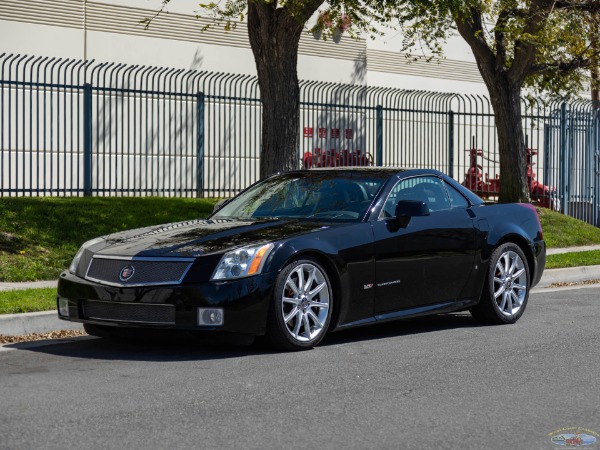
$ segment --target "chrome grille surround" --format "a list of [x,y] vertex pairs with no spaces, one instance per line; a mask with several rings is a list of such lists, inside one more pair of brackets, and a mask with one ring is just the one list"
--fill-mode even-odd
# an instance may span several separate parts
[[[94,255],[90,262],[85,276],[86,280],[112,286],[125,287],[130,287],[180,284],[194,262],[194,258],[127,257],[98,255]],[[119,276],[127,265],[135,268],[133,275],[128,280],[124,280]]]

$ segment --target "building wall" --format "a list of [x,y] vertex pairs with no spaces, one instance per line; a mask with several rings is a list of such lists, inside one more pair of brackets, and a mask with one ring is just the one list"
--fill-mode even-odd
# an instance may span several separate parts
[[[226,32],[218,28],[202,32],[200,28],[211,23],[209,19],[196,17],[198,7],[196,0],[176,0],[168,5],[168,10],[155,19],[147,31],[140,22],[143,18],[152,16],[160,9],[161,0],[107,0],[100,2],[77,0],[3,0],[0,4],[0,32],[1,52],[145,65],[245,74],[256,74],[253,56],[248,42],[246,23],[242,22],[232,31]],[[485,89],[468,46],[458,37],[451,38],[446,47],[446,58],[440,61],[407,63],[407,58],[400,54],[401,36],[391,29],[386,35],[375,39],[354,40],[345,35],[338,39],[325,41],[307,32],[301,38],[298,69],[299,79],[353,84],[475,94],[485,94]]]
[[[161,7],[161,0],[113,0],[95,1],[73,0],[1,0],[0,5],[0,53],[19,54],[125,64],[250,75],[256,75],[254,58],[248,41],[246,23],[242,22],[229,33],[219,29],[200,30],[211,20],[196,18],[197,0],[173,0],[168,11],[158,16],[146,31],[140,21],[155,14]],[[239,125],[239,130],[260,130],[260,117],[255,106],[227,106],[211,100],[206,106],[207,121],[205,159],[202,170],[195,159],[194,106],[177,115],[143,125],[150,127],[140,134],[142,124],[132,124],[130,132],[120,129],[130,116],[139,118],[146,114],[147,105],[136,97],[94,92],[92,127],[95,133],[92,144],[94,185],[98,188],[126,189],[130,180],[138,180],[142,188],[155,185],[156,177],[185,180],[187,192],[193,192],[197,172],[203,173],[205,184],[216,187],[207,195],[231,195],[228,186],[235,191],[257,180],[260,136],[253,132],[246,136],[229,135],[234,131],[218,126],[231,120],[231,116],[249,118],[250,122]],[[386,35],[375,39],[354,40],[347,36],[325,41],[307,32],[302,37],[299,50],[298,76],[301,80],[468,94],[485,94],[485,89],[467,45],[460,38],[451,38],[446,50],[447,58],[437,62],[418,61],[409,64],[399,50],[402,44],[400,35],[391,29]],[[74,114],[64,105],[81,102],[81,92],[45,93],[37,88],[31,95],[23,90],[19,95],[4,86],[3,104],[5,129],[20,132],[2,133],[0,140],[0,189],[38,190],[45,194],[77,188],[81,183],[83,158],[82,124],[72,124],[67,131],[59,118],[81,114],[78,109]],[[373,111],[302,108],[300,153],[319,151],[358,151],[375,155]],[[418,114],[408,113],[398,117],[401,127],[386,118],[384,128],[419,141],[425,152],[439,152],[440,142],[428,141],[428,126]],[[392,154],[401,152],[400,137],[386,136],[390,143],[385,158],[389,163],[408,165],[430,163]],[[181,108],[177,100],[169,98],[149,102],[161,113]],[[352,103],[320,91],[310,101],[329,103]],[[41,128],[30,118],[29,108],[48,108],[49,116],[40,118]],[[178,128],[185,128],[190,135],[175,142],[170,140]],[[240,154],[240,148],[254,150],[249,154]],[[438,123],[434,128],[446,129],[447,125]],[[341,136],[332,137],[335,129]],[[231,180],[239,185],[229,186]],[[416,129],[425,130],[414,135]]]

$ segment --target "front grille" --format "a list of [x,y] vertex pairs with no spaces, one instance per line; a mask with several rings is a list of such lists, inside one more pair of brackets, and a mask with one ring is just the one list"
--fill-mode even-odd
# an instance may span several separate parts
[[172,305],[162,305],[131,303],[119,303],[87,300],[83,300],[82,305],[84,318],[108,321],[171,325],[175,324],[175,307]]
[[[111,285],[124,286],[156,285],[179,284],[187,272],[193,261],[189,259],[143,259],[139,258],[125,259],[94,257],[91,261],[85,278],[89,280]],[[123,278],[123,272],[126,269],[132,272],[132,276]]]

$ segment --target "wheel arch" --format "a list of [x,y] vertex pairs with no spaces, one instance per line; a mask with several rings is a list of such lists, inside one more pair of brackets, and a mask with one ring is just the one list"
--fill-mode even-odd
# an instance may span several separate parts
[[511,234],[502,237],[496,244],[493,249],[492,252],[499,247],[504,244],[508,243],[512,243],[518,246],[522,251],[526,258],[528,264],[529,270],[529,281],[531,286],[535,277],[535,261],[534,257],[533,252],[529,243],[524,237],[517,234]]
[[[515,323],[522,315],[526,307],[531,287],[532,275],[532,269],[529,270],[529,286],[525,286],[525,291],[522,296],[523,286],[516,287],[512,284],[513,278],[509,276],[510,284],[496,278],[495,266],[501,257],[511,250],[520,249],[529,267],[531,254],[528,250],[528,241],[520,235],[510,234],[499,239],[492,248],[492,253],[489,259],[490,266],[487,270],[483,287],[479,302],[469,308],[473,317],[480,322],[495,325]],[[515,302],[513,301],[514,289],[519,289],[520,292],[516,301],[518,308],[514,311]],[[496,281],[504,286],[497,286],[503,290],[496,291]],[[503,292],[502,304],[498,304],[499,296]],[[515,267],[511,266],[511,276]],[[509,309],[506,309],[506,303],[510,304]],[[506,296],[508,290],[510,291],[510,295]]]

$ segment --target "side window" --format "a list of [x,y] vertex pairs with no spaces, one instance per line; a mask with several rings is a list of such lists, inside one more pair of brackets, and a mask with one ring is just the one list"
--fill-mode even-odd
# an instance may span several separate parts
[[465,198],[461,193],[449,184],[445,183],[446,188],[450,197],[451,203],[453,208],[467,208],[469,205],[468,201]]
[[436,177],[427,176],[429,177],[419,177],[411,178],[399,181],[394,187],[390,193],[382,211],[381,217],[394,217],[397,203],[401,200],[421,201],[427,204],[430,211],[437,211],[451,208],[450,201],[441,180]]
[[381,213],[379,218],[387,218],[394,217],[395,213],[395,208],[398,201],[398,195],[400,191],[404,189],[405,180],[398,182],[393,188],[388,196]]

